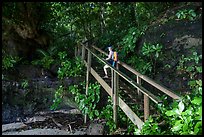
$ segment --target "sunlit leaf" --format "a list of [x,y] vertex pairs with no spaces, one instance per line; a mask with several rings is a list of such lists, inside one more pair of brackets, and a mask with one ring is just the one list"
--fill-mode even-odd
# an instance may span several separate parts
[[194,104],[199,105],[202,103],[202,97],[195,97],[191,102]]
[[180,103],[179,101],[178,108],[179,106],[179,110],[181,113],[184,109],[184,105],[182,101]]

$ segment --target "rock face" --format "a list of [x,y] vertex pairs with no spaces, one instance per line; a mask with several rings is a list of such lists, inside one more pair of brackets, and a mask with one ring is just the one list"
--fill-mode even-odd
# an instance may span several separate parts
[[7,32],[11,34],[5,38],[4,37],[3,50],[4,50],[6,54],[8,54],[12,56],[16,56],[28,59],[28,60],[32,60],[33,56],[34,58],[36,48],[39,48],[40,46],[35,40],[29,39],[24,39],[18,35],[15,31],[9,30],[13,32]]
[[83,116],[78,109],[60,109],[62,110],[50,111],[40,111],[36,113],[33,117],[27,117],[25,122],[21,122],[5,124],[2,125],[2,134],[5,135],[87,135],[86,131],[87,129],[85,125],[83,125]]
[[[2,100],[2,123],[6,124],[12,122],[19,122],[24,121],[24,116],[33,114],[34,112],[42,110],[49,110],[52,104],[54,99],[55,91],[59,86],[60,84],[64,84],[66,86],[79,82],[80,79],[71,78],[71,79],[67,78],[63,81],[59,81],[57,78],[43,77],[40,73],[41,70],[32,66],[27,65],[23,65],[16,68],[16,70],[20,72],[18,73],[12,74],[11,76],[5,75],[5,79],[2,80],[2,95],[3,93]],[[62,103],[58,106],[61,108],[74,107],[76,107],[76,103],[73,101],[73,97],[70,92],[66,92],[63,98],[63,99]],[[13,77],[12,79],[9,77]]]
[[[202,16],[197,18],[197,19],[193,21],[185,20],[170,20],[165,23],[159,23],[155,24],[146,31],[144,36],[142,37],[138,46],[139,55],[144,42],[153,44],[157,44],[158,43],[163,45],[163,51],[162,49],[163,56],[161,56],[161,61],[157,63],[156,70],[157,73],[152,78],[167,87],[174,91],[183,91],[188,90],[187,81],[188,83],[189,78],[186,74],[178,72],[176,68],[177,67],[182,56],[189,57],[193,55],[193,52],[197,52],[198,55],[202,55]],[[171,15],[175,16],[176,12],[177,11],[172,11],[173,12]],[[169,68],[165,67],[165,65],[169,65]],[[197,7],[192,7],[190,8],[194,9]],[[197,13],[197,16],[199,16],[199,13]],[[170,15],[166,18],[168,19]],[[201,67],[201,62],[199,64]]]
[[87,135],[103,135],[104,133],[104,125],[102,124],[95,123],[91,123],[89,126],[87,133]]
[[28,126],[20,122],[18,122],[16,123],[6,124],[2,125],[2,132],[13,131],[20,130],[18,129],[23,129],[27,127]]

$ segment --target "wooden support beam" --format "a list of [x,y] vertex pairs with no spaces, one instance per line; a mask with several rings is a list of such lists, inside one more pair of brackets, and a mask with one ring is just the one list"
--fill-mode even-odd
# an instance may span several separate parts
[[[137,74],[137,79],[136,80],[137,84],[141,85],[141,79]],[[138,97],[139,96],[141,96],[141,93],[139,89],[137,88]]]
[[119,96],[119,105],[120,107],[123,111],[134,124],[137,125],[138,128],[141,129],[144,123],[132,110]]
[[[112,87],[113,91],[112,89],[113,95],[113,119],[116,124],[116,128],[118,125],[117,120],[118,106],[118,93],[119,85],[118,80],[119,82],[118,75],[115,71],[112,70],[112,75],[113,73],[112,80],[113,86]],[[116,64],[116,68],[118,69],[118,64]]]
[[112,90],[110,86],[103,80],[104,79],[100,77],[96,71],[92,68],[91,68],[90,72],[94,77],[100,84],[108,94],[112,97]]
[[118,104],[118,88],[117,77],[117,73],[113,72],[113,83],[112,81],[113,85],[112,90],[113,88],[112,93],[113,91],[113,98],[112,96],[113,102],[113,119],[116,124],[116,128],[118,125],[117,120],[118,106],[117,108]]
[[144,93],[144,121],[146,121],[148,119],[149,115],[149,100],[148,95],[147,97]]
[[[87,64],[87,71],[86,75],[87,73],[86,78],[86,96],[88,93],[89,79],[89,75],[91,67],[91,59],[92,53],[91,55],[89,48],[88,50],[88,57],[87,61],[88,59]],[[84,123],[87,123],[87,115],[85,115],[84,119]]]

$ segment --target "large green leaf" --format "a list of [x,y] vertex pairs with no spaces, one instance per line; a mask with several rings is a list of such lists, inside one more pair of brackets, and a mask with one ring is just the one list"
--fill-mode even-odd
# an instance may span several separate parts
[[183,127],[183,123],[182,125],[181,120],[178,120],[178,122],[177,120],[175,124],[172,128],[172,130],[173,132],[178,131]]
[[[200,122],[197,122],[194,128],[194,134],[196,134],[200,131],[198,130],[202,130],[202,121],[198,121]],[[200,128],[199,129],[199,127],[200,127]]]
[[188,123],[184,123],[183,128],[183,130],[184,132],[188,130],[189,126],[188,128]]
[[168,116],[172,116],[175,115],[175,112],[172,110],[170,110],[164,113]]
[[197,105],[200,105],[202,102],[202,97],[196,97],[190,102]]
[[98,118],[99,114],[98,110],[95,110],[95,114]]

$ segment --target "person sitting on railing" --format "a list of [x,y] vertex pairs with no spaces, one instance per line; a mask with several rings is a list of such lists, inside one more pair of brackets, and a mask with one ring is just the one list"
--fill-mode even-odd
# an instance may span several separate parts
[[[109,63],[114,67],[116,66],[117,58],[117,52],[114,52],[112,48],[112,46],[108,46],[109,53],[107,58],[106,59],[108,62]],[[104,78],[108,78],[107,69],[109,66],[107,65],[105,65],[104,68],[105,75]]]

